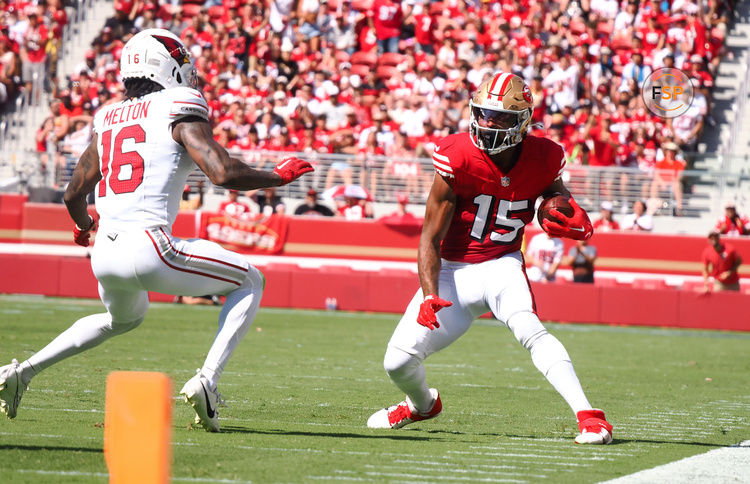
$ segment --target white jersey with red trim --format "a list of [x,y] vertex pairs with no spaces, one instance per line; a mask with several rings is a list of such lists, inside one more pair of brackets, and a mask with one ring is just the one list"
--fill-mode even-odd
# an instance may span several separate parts
[[434,169],[450,183],[456,196],[456,205],[449,229],[441,245],[441,256],[447,260],[461,262],[478,263],[497,258],[520,249],[525,226],[533,219],[536,199],[563,173],[566,162],[563,149],[560,145],[549,139],[528,135],[523,140],[519,159],[508,173],[501,172],[484,151],[473,145],[467,132],[446,136],[439,144],[432,156]]
[[170,228],[176,218],[182,193],[188,176],[196,167],[186,150],[172,138],[172,126],[175,121],[187,117],[196,117],[208,120],[207,103],[199,91],[185,87],[175,87],[102,107],[94,116],[94,130],[98,137],[98,150],[102,179],[95,189],[97,211],[100,216],[100,227],[108,229],[142,229],[154,227]]

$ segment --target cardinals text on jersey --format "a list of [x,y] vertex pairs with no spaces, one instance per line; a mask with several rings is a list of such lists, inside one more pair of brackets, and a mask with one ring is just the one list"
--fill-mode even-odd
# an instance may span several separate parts
[[188,175],[196,167],[184,148],[172,139],[171,128],[174,121],[190,116],[208,119],[207,103],[199,91],[184,86],[163,90],[103,107],[94,116],[94,129],[98,136],[98,149],[102,178],[95,190],[97,210],[100,216],[101,228],[130,228],[171,227],[176,217],[182,192]]
[[525,225],[533,219],[535,200],[563,173],[565,162],[563,148],[552,140],[528,135],[524,138],[519,160],[508,173],[504,173],[493,163],[485,152],[472,144],[468,132],[448,136],[441,141],[433,156],[433,164],[437,172],[448,180],[456,195],[456,206],[448,232],[441,245],[441,255],[445,260],[476,263],[498,258],[505,254],[520,249]]

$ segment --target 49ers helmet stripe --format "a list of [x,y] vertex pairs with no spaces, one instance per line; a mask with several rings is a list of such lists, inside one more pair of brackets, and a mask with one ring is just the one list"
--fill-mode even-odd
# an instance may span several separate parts
[[508,73],[502,73],[494,76],[492,83],[489,90],[489,94],[496,97],[497,99],[502,101],[503,96],[510,81],[514,74]]

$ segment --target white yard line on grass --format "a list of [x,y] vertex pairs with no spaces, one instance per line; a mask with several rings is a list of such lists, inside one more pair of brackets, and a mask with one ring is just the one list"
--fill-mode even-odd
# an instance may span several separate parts
[[[15,473],[28,474],[77,477],[98,477],[105,478],[109,477],[109,474],[105,473],[74,471],[48,470],[31,469],[11,469],[5,472]],[[170,479],[174,482],[196,482],[217,483],[240,484],[249,484],[253,481],[242,480],[222,479],[187,477],[183,477],[175,476]]]
[[735,446],[721,448],[642,471],[623,477],[607,481],[606,484],[649,484],[657,482],[668,482],[672,484],[689,484],[707,482],[714,484],[724,484],[746,482],[750,473],[750,439]]

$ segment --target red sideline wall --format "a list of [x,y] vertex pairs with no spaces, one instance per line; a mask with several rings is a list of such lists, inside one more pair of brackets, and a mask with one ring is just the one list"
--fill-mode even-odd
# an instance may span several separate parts
[[[363,259],[414,261],[421,227],[413,225],[389,225],[375,221],[350,222],[337,219],[301,218],[292,217],[290,221],[288,235],[282,255]],[[701,270],[700,256],[706,245],[706,237],[675,235],[612,232],[595,234],[590,241],[598,249],[597,269],[602,270],[699,275]],[[71,228],[72,222],[62,205],[25,203],[25,197],[16,195],[0,195],[0,242],[28,242],[33,243],[72,244]],[[187,211],[179,214],[172,231],[179,237],[197,237],[200,231],[201,217],[207,217],[206,213]],[[750,278],[750,237],[725,239],[733,244],[746,262],[740,269],[741,276]],[[539,230],[532,227],[527,230],[527,238],[535,235]],[[573,245],[573,241],[565,240],[566,252]]]
[[[623,286],[602,281],[594,286],[563,283],[534,285],[540,316],[547,320],[707,328],[750,331],[750,318],[745,317],[750,296],[741,294],[715,294],[704,296],[694,292],[677,290],[661,284],[651,287],[636,284]],[[266,275],[268,282],[262,305],[278,307],[324,308],[326,297],[336,297],[340,309],[391,312],[402,312],[418,287],[417,278],[410,271],[390,270],[378,272],[362,272],[340,267],[324,267],[319,270],[303,269],[291,264],[277,263],[260,268]],[[420,227],[408,226],[389,226],[376,222],[349,222],[337,220],[292,218],[284,255],[414,261]],[[594,236],[592,243],[597,246],[600,256],[597,267],[610,270],[696,274],[700,271],[700,255],[707,242],[701,237],[642,234],[603,233]],[[97,286],[87,258],[53,256],[0,254],[0,293],[25,293],[75,297],[97,297]],[[25,197],[1,195],[0,200],[0,241],[66,244],[72,244],[71,222],[63,206],[25,203]],[[180,237],[192,237],[199,232],[200,213],[180,213],[173,232]],[[744,260],[750,263],[750,239],[732,239]],[[154,294],[153,300],[171,301],[172,297]],[[750,264],[746,263],[740,272],[745,276],[750,275]],[[566,250],[573,244],[566,241]]]
[[[654,287],[622,286],[610,283],[593,285],[568,283],[532,284],[540,317],[544,320],[569,322],[598,323],[750,331],[750,320],[747,316],[750,295],[739,293],[719,293],[707,295],[658,285]],[[268,307],[286,307],[324,309],[326,298],[335,297],[340,310],[402,313],[418,287],[417,279],[411,271],[389,269],[378,272],[355,271],[346,267],[324,266],[319,269],[304,269],[292,264],[274,263],[260,267],[268,280],[261,305]],[[97,283],[92,273],[88,259],[80,257],[13,255],[0,254],[0,265],[3,269],[3,276],[0,280],[0,293],[23,293],[73,297],[97,297]],[[151,294],[153,301],[172,301],[172,296]]]

